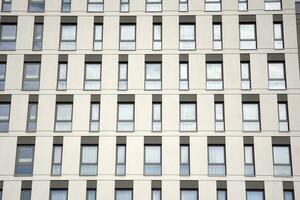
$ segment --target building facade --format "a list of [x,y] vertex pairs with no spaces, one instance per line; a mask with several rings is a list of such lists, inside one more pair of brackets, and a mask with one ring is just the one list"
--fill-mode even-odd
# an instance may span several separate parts
[[134,0],[2,0],[0,19],[0,200],[186,200],[300,200],[300,77],[297,38],[297,21],[294,0],[288,0]]

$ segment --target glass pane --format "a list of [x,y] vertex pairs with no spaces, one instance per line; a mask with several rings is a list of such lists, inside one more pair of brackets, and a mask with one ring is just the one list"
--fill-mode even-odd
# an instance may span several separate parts
[[91,119],[94,120],[99,120],[99,114],[100,108],[100,104],[96,103],[94,103],[92,104]]
[[26,190],[22,189],[21,194],[21,200],[30,200],[31,198],[31,190]]
[[125,163],[125,158],[126,154],[125,156],[126,147],[123,145],[118,145],[117,148],[117,163]]
[[274,24],[274,38],[277,39],[282,39],[282,24]]
[[155,120],[160,121],[161,119],[161,104],[157,103],[154,103],[153,106],[153,120]]
[[219,24],[214,24],[213,27],[213,35],[214,33],[213,38],[215,40],[221,40],[221,25]]
[[271,2],[265,2],[265,10],[281,10],[281,2],[279,1],[275,1]]
[[180,163],[183,164],[189,163],[189,147],[187,146],[181,146],[180,149]]
[[161,198],[161,191],[159,190],[152,190],[152,200],[160,200]]
[[197,129],[197,123],[195,122],[180,122],[180,131],[196,131]]
[[96,190],[87,190],[87,200],[96,200]]
[[216,116],[216,120],[224,120],[223,117],[224,117],[223,110],[224,109],[223,104],[219,103],[215,104],[215,110],[216,108],[215,112]]
[[249,39],[255,39],[255,25],[253,24],[240,24],[240,39],[244,39],[242,40]]
[[37,79],[39,78],[39,74],[40,64],[27,63],[26,65],[25,63],[25,79]]
[[57,107],[57,120],[69,120],[69,122],[72,118],[72,104],[58,104]]
[[4,40],[15,40],[16,38],[16,34],[17,26],[15,25],[2,25],[1,39]]
[[154,34],[153,39],[156,40],[161,40],[161,25],[155,25],[153,26],[154,30]]
[[278,104],[279,114],[279,119],[282,120],[286,120],[288,119],[287,114],[287,104],[285,103],[280,103]]
[[102,32],[103,26],[101,25],[95,25],[95,37],[94,35],[95,39],[96,40],[102,40]]
[[127,64],[120,64],[119,67],[119,79],[123,80],[127,80]]
[[33,147],[18,147],[18,151],[19,149],[18,154],[19,152],[18,158],[18,162],[21,163],[29,163],[33,161]]
[[251,146],[246,146],[244,147],[245,155],[244,153],[245,157],[245,163],[248,164],[252,164],[254,163],[253,158],[253,147]]
[[224,190],[218,190],[217,193],[217,200],[226,200],[227,198],[227,194],[225,193],[228,193]]
[[161,157],[160,153],[161,147],[159,146],[146,146],[145,149],[145,162],[148,163],[160,163]]
[[101,74],[101,65],[99,64],[86,64],[86,79],[95,79],[100,80]]
[[250,79],[249,64],[250,63],[241,63],[242,77],[242,79]]
[[269,78],[272,79],[284,79],[284,67],[283,63],[270,63],[268,64],[269,68]]
[[59,79],[66,79],[67,77],[67,64],[59,64]]
[[181,114],[180,119],[183,120],[196,120],[196,104],[190,103],[185,103],[187,104],[181,103],[180,106],[180,112]]
[[61,38],[63,40],[76,40],[76,26],[74,25],[62,25],[62,29]]
[[274,166],[273,171],[274,169],[274,175],[277,176],[291,176],[292,174],[292,170],[290,165],[276,165],[278,166]]
[[0,104],[0,120],[9,120],[9,114],[10,108],[10,104]]
[[279,146],[275,147],[273,147],[273,151],[274,163],[277,164],[290,164],[290,152],[289,147]]
[[37,112],[37,104],[35,103],[36,104],[31,103],[30,105],[29,103],[29,117],[28,115],[29,119],[30,120],[36,120]]
[[181,190],[181,200],[197,200],[198,192],[194,190]]
[[247,191],[247,200],[264,200],[264,195],[262,191]]
[[243,119],[246,120],[259,120],[259,109],[258,104],[243,104]]
[[161,3],[157,3],[153,4],[155,3],[148,4],[147,2],[146,7],[146,11],[151,11],[149,12],[153,11],[153,12],[157,11],[161,11],[161,6],[162,8]]
[[123,40],[135,40],[135,25],[121,25],[121,35],[120,39]]
[[293,191],[284,191],[284,200],[294,200],[294,195]]
[[180,66],[180,79],[188,79],[188,64],[186,63],[181,63]]
[[218,63],[208,63],[207,66],[207,79],[222,79],[222,64]]
[[41,24],[36,24],[34,28],[35,28],[34,39],[37,40],[41,40],[42,38],[43,29],[43,25]]
[[180,25],[180,40],[193,40],[195,39],[194,35],[195,37],[194,33],[195,35],[195,26],[193,25]]
[[116,193],[116,200],[132,200],[132,190],[117,190]]
[[224,147],[222,146],[209,146],[209,163],[213,164],[214,162],[214,164],[225,163]]
[[157,64],[159,63],[155,64],[146,64],[146,79],[160,79],[161,76],[160,72],[161,74],[161,64]]
[[134,125],[134,123],[132,122],[118,122],[118,128],[117,126],[118,130],[119,131],[133,131]]
[[5,80],[6,66],[6,64],[1,64],[0,62],[0,80]]
[[[210,3],[206,3],[205,6],[205,11],[221,11],[221,3],[211,3],[214,2],[219,2],[216,0],[210,0],[211,1]],[[206,2],[209,1],[209,0],[206,0]]]
[[67,191],[63,190],[52,190],[51,193],[51,200],[67,200]]
[[96,146],[83,146],[82,149],[82,163],[97,163],[97,155],[98,147]]
[[133,120],[133,118],[134,112],[133,114],[134,105],[132,104],[119,104],[119,107],[118,120]]
[[62,157],[62,147],[60,146],[54,146],[53,154],[54,153],[53,159],[53,163],[57,164],[61,163]]

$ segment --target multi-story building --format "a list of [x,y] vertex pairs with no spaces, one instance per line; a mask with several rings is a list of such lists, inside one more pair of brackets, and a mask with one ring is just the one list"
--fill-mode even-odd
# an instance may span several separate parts
[[184,200],[300,200],[300,76],[297,40],[297,23],[294,0],[288,0],[116,0],[2,0],[0,21],[0,200]]

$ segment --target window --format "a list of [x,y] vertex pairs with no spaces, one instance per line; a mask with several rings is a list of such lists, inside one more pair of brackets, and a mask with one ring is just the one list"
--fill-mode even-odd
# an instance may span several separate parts
[[56,114],[55,127],[55,131],[71,131],[72,127],[72,107],[73,107],[72,103],[57,103],[56,108]]
[[284,190],[284,200],[294,200],[294,192],[290,190]]
[[161,50],[162,48],[162,25],[160,24],[153,24],[153,50]]
[[220,23],[213,23],[213,49],[216,50],[221,50],[222,48],[222,24]]
[[98,146],[90,145],[82,145],[81,148],[81,156],[80,171],[80,175],[90,176],[91,175],[97,175],[98,167]]
[[238,0],[239,4],[239,11],[247,11],[248,9],[248,0]]
[[132,103],[119,103],[118,106],[118,116],[117,131],[133,131],[134,129],[134,104]]
[[61,175],[62,165],[62,158],[63,146],[61,145],[55,145],[53,146],[52,159],[52,170],[51,175],[56,176],[57,176]]
[[101,24],[94,24],[94,42],[93,49],[96,50],[102,50],[103,36],[103,25]]
[[191,103],[180,103],[180,131],[196,131],[197,129],[197,114],[196,103],[195,103],[189,102]]
[[61,27],[60,44],[60,50],[76,50],[76,39],[77,25],[71,24],[62,24]]
[[129,12],[129,0],[120,0],[120,12]]
[[31,189],[22,189],[21,192],[21,200],[30,200],[31,198]]
[[217,200],[227,200],[227,191],[223,189],[218,189],[217,192]]
[[245,24],[240,24],[240,49],[256,49],[256,27],[255,23],[248,23],[250,24],[243,23]]
[[184,189],[181,189],[181,195],[180,193],[181,197],[181,200],[198,200],[198,191],[196,190],[186,189],[182,190]]
[[243,131],[260,131],[260,119],[259,104],[257,103],[243,103]]
[[128,63],[119,63],[119,75],[118,86],[118,90],[128,90]]
[[225,131],[225,122],[224,117],[225,119],[224,110],[224,103],[222,102],[215,102],[215,131]]
[[253,145],[245,145],[244,148],[244,160],[245,164],[244,168],[245,172],[245,176],[255,176],[255,172],[254,155],[254,149]]
[[281,7],[281,0],[265,0],[265,10],[279,10],[283,9]]
[[16,50],[17,26],[17,24],[6,24],[2,23],[0,29],[0,49],[1,51],[5,51]]
[[34,27],[33,45],[32,49],[35,50],[42,50],[43,38],[43,24],[35,24]]
[[121,24],[120,27],[120,50],[135,50],[136,42],[136,25],[134,24]]
[[8,132],[9,128],[10,111],[10,103],[1,103],[0,106],[0,132]]
[[208,155],[209,159],[208,174],[211,175],[224,175],[226,174],[225,155],[225,146],[208,145]]
[[151,12],[158,12],[162,11],[162,0],[146,0],[146,11]]
[[221,11],[222,7],[221,9],[221,0],[205,0],[205,11]]
[[96,193],[96,189],[87,189],[86,200],[96,200],[96,195],[97,197]]
[[104,10],[104,0],[88,0],[88,11],[91,12],[103,12]]
[[57,189],[55,190],[51,189],[50,194],[50,200],[67,200],[68,192],[66,189]]
[[152,189],[152,200],[161,200],[161,190],[159,189]]
[[40,63],[24,63],[23,81],[23,90],[39,90],[40,84]]
[[0,191],[0,200],[2,200],[2,188]]
[[67,78],[68,64],[66,63],[60,63],[58,64],[58,68],[57,85],[57,90],[66,90],[67,88]]
[[26,131],[29,132],[35,132],[37,127],[37,119],[38,107],[38,103],[32,103],[32,102],[28,104],[27,122],[27,126]]
[[251,88],[251,80],[250,63],[248,62],[241,62],[241,89],[244,90],[250,90]]
[[274,34],[274,49],[283,49],[284,47],[283,32],[283,24],[281,23],[275,23],[273,24]]
[[99,131],[100,121],[100,103],[98,102],[93,102],[91,103],[90,118],[90,125],[89,130],[92,131]]
[[222,90],[223,88],[223,70],[222,63],[207,63],[206,66],[207,69],[206,74],[206,89],[209,90]]
[[116,189],[115,196],[115,200],[133,200],[133,194],[132,189]]
[[33,12],[43,12],[44,10],[45,4],[44,0],[27,0],[29,1],[28,6],[28,11]]
[[182,90],[189,90],[189,66],[187,62],[181,62],[179,65],[180,69],[180,73],[179,71],[180,77],[180,82],[179,89]]
[[260,190],[247,190],[246,193],[247,199],[245,200],[264,200],[264,192]]
[[180,42],[179,40],[180,46],[180,50],[195,50],[196,46],[195,41],[196,41],[195,36],[195,24],[180,24]]
[[180,175],[182,176],[186,176],[190,175],[190,162],[189,149],[189,145],[180,145]]
[[119,176],[124,176],[126,173],[126,145],[117,145],[117,150],[116,167],[116,175]]
[[30,145],[19,145],[17,146],[16,163],[15,174],[18,175],[32,175],[33,171],[34,150],[34,146]]
[[144,162],[144,175],[161,175],[161,146],[159,145],[146,145],[145,148],[144,157],[145,155]]
[[0,91],[1,91],[5,90],[5,86],[6,72],[6,63],[0,63]]
[[62,0],[62,4],[61,9],[62,12],[71,12],[71,0]]
[[162,83],[161,78],[162,80],[161,69],[161,63],[146,63],[145,66],[146,66],[145,83],[145,90],[161,90]]
[[289,124],[288,111],[288,107],[287,102],[278,102],[278,110],[279,126],[279,131],[284,132],[290,131],[289,130]]
[[11,10],[12,0],[2,0],[2,12],[10,12]]
[[153,103],[152,104],[152,131],[156,132],[160,132],[162,128],[162,121],[161,116],[162,118],[162,104],[159,102],[155,102]]
[[101,64],[99,63],[86,63],[85,66],[85,76],[84,89],[87,90],[100,90],[101,88]]
[[283,62],[279,62],[275,63],[269,62],[268,64],[269,78],[269,82],[268,80],[269,85],[269,89],[286,89],[285,69],[284,63]]
[[179,0],[179,11],[182,12],[187,12],[188,10],[188,0]]
[[274,176],[291,176],[292,174],[291,160],[290,151],[290,147],[288,146],[273,146],[273,164]]

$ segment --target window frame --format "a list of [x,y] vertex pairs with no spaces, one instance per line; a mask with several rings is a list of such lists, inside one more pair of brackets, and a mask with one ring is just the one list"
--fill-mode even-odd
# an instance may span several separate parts
[[[152,130],[151,128],[152,132],[162,132],[162,102],[152,102]],[[159,105],[160,107],[159,112],[160,110],[160,120],[158,120],[154,119],[154,112],[155,108],[154,110],[155,105]],[[154,128],[155,124],[154,126],[155,123],[160,123],[160,128],[159,130],[155,130]]]
[[[125,0],[120,0],[120,12],[124,13],[129,12],[130,12],[130,0],[127,0],[127,4],[126,2],[122,2]],[[122,10],[122,5],[127,5],[128,7],[128,9],[126,10]]]
[[[284,39],[284,31],[283,22],[273,22],[273,35],[274,49],[278,49],[281,50],[285,48]],[[279,34],[281,34],[281,38],[277,38],[275,37],[276,35],[275,31],[276,33],[275,27],[276,25],[280,25],[280,29],[281,33]],[[276,42],[279,42],[277,41],[282,42],[282,48],[277,48],[276,46]]]
[[[152,34],[152,50],[155,51],[161,51],[162,49],[162,23],[153,23]],[[160,39],[155,39],[155,27],[158,26],[160,27]],[[155,43],[159,43],[160,44],[160,48],[156,48],[155,45]]]
[[[80,149],[80,161],[79,172],[79,176],[96,176],[98,175],[99,159],[99,145],[97,144],[81,144]],[[83,160],[83,148],[86,147],[97,147],[97,152],[96,163],[84,163]],[[83,174],[82,169],[82,167],[87,166],[91,166],[91,165],[95,167],[96,165],[96,173],[94,174]]]
[[[22,188],[21,191],[20,200],[31,200],[32,193],[31,195],[32,192],[32,189],[30,188],[25,188],[27,189]],[[25,199],[24,194],[24,192],[29,192],[29,199]]]
[[186,189],[188,188],[180,188],[180,200],[182,200],[182,192],[185,191],[192,191],[196,192],[197,196],[196,199],[198,200],[199,198],[199,193],[198,189],[194,189],[190,188]]
[[[33,176],[34,165],[35,151],[35,144],[18,144],[16,150],[15,166],[14,173],[15,176]],[[21,162],[21,164],[18,160],[20,159],[20,148],[31,148],[32,150],[32,159],[31,157],[32,162]],[[31,168],[31,173],[17,173],[17,167],[19,167],[20,166],[30,166]]]
[[[179,0],[178,11],[181,12],[188,12],[189,10],[189,4],[188,0]],[[185,6],[186,4],[186,9],[181,9],[181,6]]]
[[[198,130],[198,119],[197,106],[197,102],[193,102],[195,101],[191,102],[182,101],[180,102],[179,103],[179,132],[197,132]],[[194,104],[195,106],[195,120],[183,120],[181,119],[181,115],[182,111],[181,110],[181,105],[183,104]],[[181,125],[182,122],[194,122],[195,124],[195,130],[182,130]]]
[[[268,70],[268,90],[287,90],[287,81],[286,70],[285,61],[268,61],[268,68],[267,66]],[[282,68],[283,74],[283,78],[270,78],[270,65],[272,65],[273,64],[282,64],[283,70]],[[271,88],[270,85],[273,80],[273,82],[276,81],[284,81],[284,88]]]
[[[226,148],[225,144],[208,144],[207,147],[207,157],[208,163],[207,161],[208,167],[208,173],[207,173],[209,177],[222,176],[220,177],[225,176],[227,176],[227,167],[226,152]],[[210,156],[209,149],[211,147],[223,147],[223,153],[224,163],[210,163],[210,158],[209,154]],[[210,166],[221,166],[221,164],[223,168],[224,166],[224,174],[215,174],[217,173],[213,174],[209,173],[210,170]]]
[[[190,83],[189,78],[189,62],[179,62],[179,90],[182,91],[188,91],[189,89],[189,81]],[[182,65],[186,65],[187,67],[186,66],[187,70],[187,78],[185,79],[181,77],[182,73],[181,75],[181,69]],[[183,81],[186,81],[187,83],[187,89],[183,89],[183,87],[181,85]]]
[[[53,144],[52,151],[52,155],[51,170],[51,176],[61,176],[62,171],[62,167],[63,153],[63,144]],[[55,160],[55,148],[61,148],[61,153],[60,158],[61,158],[59,163],[56,163]],[[53,172],[54,166],[58,166],[60,167],[60,171],[59,174],[54,174]]]
[[0,124],[7,124],[7,129],[3,130],[0,129],[0,133],[8,133],[9,131],[10,113],[11,115],[11,102],[0,102],[0,105],[4,105],[8,106],[8,114],[7,118],[8,118],[7,120],[1,119],[0,120]]
[[[145,12],[162,12],[163,10],[163,2],[164,1],[160,0],[160,2],[152,2],[150,1],[149,3],[149,0],[145,0]],[[148,5],[152,5],[150,4],[159,5],[160,6],[160,10],[152,10],[148,9]]]
[[[179,23],[179,50],[182,51],[196,51],[197,49],[196,43],[197,39],[196,32],[196,23],[190,22],[188,23]],[[193,34],[194,40],[186,39],[181,39],[181,26],[185,26],[188,25],[192,25],[194,30],[193,32],[194,32]],[[191,48],[184,48],[180,47],[183,45],[181,43],[185,44],[187,42],[193,42],[193,46],[195,47]]]
[[[87,0],[87,12],[90,13],[103,13],[104,11],[104,0],[100,0],[100,4],[99,2],[91,2],[91,0]],[[100,10],[90,10],[89,7],[90,6],[92,5],[98,5],[100,6]]]
[[[89,124],[89,132],[99,132],[100,130],[100,117],[101,107],[101,103],[99,102],[91,102],[90,105],[90,109]],[[98,119],[93,119],[93,107],[94,105],[98,106]],[[92,128],[91,128],[93,123],[98,123],[97,130],[92,130]]]
[[[180,166],[179,172],[180,176],[190,176],[190,145],[188,144],[180,144],[179,152],[180,158],[179,160]],[[188,161],[187,163],[183,163],[181,159],[182,157],[182,151],[181,151],[183,147],[186,147],[188,150]],[[182,167],[183,167],[186,166],[188,167],[188,172],[187,174],[183,174],[182,171]]]
[[[223,66],[223,62],[217,61],[219,62],[206,62],[206,90],[209,91],[220,91],[224,90],[224,75]],[[208,66],[212,64],[215,65],[217,64],[221,66],[221,79],[214,78],[212,79],[213,78],[208,78]],[[213,88],[209,88],[208,86],[209,82],[213,82],[211,81],[216,82],[221,82],[222,86],[223,87],[215,89]]]
[[117,197],[117,192],[120,191],[126,191],[131,193],[131,200],[135,199],[134,198],[134,193],[132,188],[115,188],[114,193],[114,200],[118,200]]
[[[27,12],[39,12],[37,13],[45,12],[45,0],[38,0],[41,2],[35,2],[32,0],[28,0],[28,3]],[[43,6],[42,10],[32,10],[31,6],[32,7],[33,5],[37,4],[35,5],[41,5]]]
[[[264,10],[267,11],[281,11],[282,9],[282,1],[280,0],[264,0]],[[267,4],[270,3],[268,4],[273,3],[280,3],[280,8],[279,9],[275,9],[267,8]]]
[[[72,132],[73,120],[73,102],[56,102],[55,109],[55,117],[54,128],[54,132]],[[70,118],[72,119],[68,120],[58,120],[57,117],[58,115],[57,114],[58,106],[61,105],[71,105],[71,116]],[[57,130],[56,127],[57,122],[71,123],[70,124],[70,130]]]
[[[225,130],[225,103],[220,101],[216,101],[215,103],[214,101],[214,107],[215,123],[215,132],[225,132],[226,128]],[[220,105],[222,106],[222,119],[217,119],[217,106]],[[223,127],[221,131],[221,129],[219,130],[216,128],[218,127],[217,124],[219,123],[223,123]]]
[[[147,91],[161,91],[162,89],[162,62],[159,62],[155,61],[157,62],[145,62],[144,75],[144,90]],[[158,65],[159,63],[160,69],[160,75],[159,79],[147,79],[147,66],[150,65]],[[146,87],[148,82],[160,82],[160,88],[156,89],[150,89]]]
[[[207,12],[221,12],[223,8],[222,7],[222,0],[218,0],[210,1],[205,0],[204,3],[204,11]],[[217,6],[221,7],[218,9],[214,9],[216,8],[212,9],[208,9],[208,5],[209,5],[212,4],[220,4]]]
[[[143,175],[146,176],[161,176],[162,174],[162,144],[144,144],[144,157],[143,162],[144,160],[143,165],[144,163],[143,168]],[[160,162],[158,163],[152,163],[152,162],[150,163],[146,162],[146,151],[147,147],[159,147],[160,149],[159,154],[160,158]],[[156,166],[160,165],[160,173],[158,174],[147,174],[146,171],[146,167],[149,166],[154,166],[152,165]]]
[[86,191],[86,200],[91,200],[87,197],[89,197],[89,192],[94,192],[95,194],[95,199],[93,200],[97,200],[97,189],[95,188],[87,188]]
[[[258,49],[257,42],[257,27],[256,22],[239,22],[239,49],[242,50],[256,50]],[[254,39],[242,39],[241,36],[241,25],[253,25],[254,27]],[[244,42],[248,42],[251,41],[249,42],[253,41],[251,42],[255,41],[255,48],[242,48],[242,47],[241,43]]]
[[[243,129],[242,132],[261,132],[261,115],[260,106],[260,102],[256,102],[247,101],[243,102],[242,103],[242,121],[243,125],[242,123],[243,128],[241,129]],[[257,104],[258,110],[258,120],[245,120],[244,117],[244,104]],[[245,123],[250,122],[258,122],[259,124],[259,129],[257,130],[245,130],[244,127],[244,123],[247,122]]]
[[[126,144],[117,144],[116,147],[116,159],[115,163],[116,161],[115,170],[115,176],[126,176],[126,165],[127,155],[127,151]],[[119,155],[118,151],[119,153],[118,149],[119,147],[123,147],[124,149],[124,162],[118,162]],[[122,174],[118,173],[117,169],[118,167],[119,166],[124,166],[124,173]]]
[[[37,132],[37,126],[38,110],[38,102],[30,102],[28,103],[27,116],[26,131],[26,132],[31,133]],[[30,119],[31,111],[33,110],[31,110],[33,106],[36,106],[36,112],[34,118],[35,119]],[[29,123],[35,123],[35,128],[33,130],[29,130]]]
[[[136,46],[137,32],[137,27],[136,23],[120,23],[119,28],[119,51],[134,51],[136,50]],[[134,40],[124,40],[120,39],[122,38],[121,32],[122,26],[134,26],[135,31],[134,32]],[[134,48],[121,48],[121,43],[124,42],[129,43],[133,42],[134,44]]]
[[[238,0],[238,11],[240,12],[244,12],[248,11],[248,0]],[[245,4],[246,5],[246,9],[241,9],[241,4]]]
[[[67,0],[61,0],[61,12],[66,13],[67,13],[71,12],[71,8],[72,0],[68,0],[71,2],[64,2]],[[66,8],[63,6],[68,5],[68,7],[69,9],[65,10],[67,9],[63,9]]]
[[68,188],[57,188],[59,189],[55,188],[50,188],[49,197],[50,195],[50,200],[54,200],[52,198],[52,193],[58,191],[62,191],[66,193],[66,199],[64,200],[68,200],[68,195],[69,197],[68,192]]
[[[213,50],[218,51],[222,50],[223,48],[223,30],[222,23],[220,22],[214,22],[212,25],[212,31],[213,35],[212,35],[213,40],[212,44]],[[215,26],[220,26],[220,39],[215,39]],[[217,43],[220,42],[221,46],[220,44],[220,48],[216,48],[215,45],[215,43]]]
[[250,200],[252,199],[248,199],[248,192],[262,192],[263,199],[261,200],[265,200],[265,194],[264,189],[246,189],[246,200]]
[[3,65],[3,78],[1,78],[1,73],[0,76],[0,91],[4,91],[5,89],[6,78],[7,64],[6,62],[0,62],[0,69]]
[[[85,62],[84,75],[83,90],[86,91],[101,91],[102,83],[102,62]],[[87,69],[89,65],[99,65],[100,67],[99,66],[100,70],[99,68],[100,72],[100,76],[99,79],[95,79],[87,78]],[[99,84],[99,89],[95,89],[87,88],[87,82],[91,82]]]
[[[117,105],[117,121],[116,126],[117,126],[116,128],[117,132],[134,132],[135,130],[135,102],[118,102]],[[128,105],[128,104],[133,106],[133,119],[131,120],[119,120],[119,116],[120,112],[119,105],[120,105],[123,104]],[[120,130],[119,127],[119,123],[122,122],[131,122],[132,124],[132,130]]]
[[[285,144],[277,145],[278,144],[274,145],[273,143],[272,148],[272,152],[273,168],[273,176],[276,177],[292,177],[293,175],[293,166],[292,161],[291,146],[289,145],[283,145]],[[289,158],[289,164],[279,163],[275,163],[274,148],[276,148],[277,147],[284,147],[288,148],[288,152],[289,152],[288,156]],[[289,167],[290,169],[290,173],[289,175],[277,174],[276,173],[275,167],[283,167],[281,166]]]
[[[35,23],[34,26],[33,37],[32,50],[35,51],[41,51],[43,49],[43,45],[44,25],[43,23]],[[41,36],[40,34],[41,39],[36,39],[37,36],[38,38],[37,31],[38,27],[36,26],[41,26]],[[40,48],[35,47],[36,43],[39,43],[40,42],[41,44]]]
[[[59,62],[58,64],[57,79],[57,83],[56,90],[59,91],[65,91],[67,90],[67,86],[68,72],[68,62]],[[65,79],[61,79],[60,76],[61,74],[60,69],[61,65],[65,65],[66,67],[66,77]],[[60,82],[65,82],[65,89],[61,89],[59,88]]]
[[[255,154],[254,145],[252,144],[245,144],[243,148],[244,152],[244,172],[246,177],[255,177],[256,175]],[[246,160],[246,148],[249,147],[247,148],[251,147],[252,157],[252,163],[247,163]],[[246,169],[247,166],[252,166],[253,168],[253,174],[251,175],[246,173],[247,170]]]
[[[18,30],[18,24],[16,23],[6,23],[2,22],[0,25],[0,49],[2,51],[16,51],[17,34]],[[2,35],[3,26],[14,26],[15,28],[14,39],[2,39],[3,33]],[[1,46],[2,46],[2,43],[9,44],[13,46],[14,47],[5,48],[4,50]]]
[[[250,61],[241,61],[240,64],[240,68],[241,84],[241,90],[251,90],[252,88],[251,74],[251,70]],[[248,72],[248,79],[244,78],[243,77],[243,65],[245,65],[246,63],[248,70],[249,74]],[[249,83],[249,88],[244,88],[243,83],[244,81],[244,83],[248,81]]]
[[[39,91],[40,89],[41,70],[41,62],[24,62],[23,69],[22,86],[22,91]],[[27,66],[29,65],[38,65],[38,70],[39,70],[38,74],[38,78],[26,78],[27,74],[26,75]],[[28,88],[25,88],[25,85],[26,81],[32,82],[33,81],[39,82],[38,83],[35,89]]]
[[[77,33],[78,35],[77,27],[77,23],[61,23],[60,26],[60,32],[59,47],[59,51],[76,51],[77,49]],[[62,39],[63,27],[65,27],[66,26],[71,26],[69,27],[74,26],[75,28],[75,40],[69,40],[71,39],[65,40]],[[62,48],[62,43],[74,43],[74,47],[73,48],[65,49]]]
[[[280,101],[277,103],[278,111],[278,120],[279,132],[289,132],[290,130],[289,116],[289,112],[288,103],[287,101]],[[280,108],[279,108],[281,104],[285,105],[286,119],[284,120],[279,118],[281,118],[280,114],[281,116],[280,112]],[[281,130],[280,127],[280,123],[286,123],[287,125],[287,130]]]
[[292,197],[292,200],[295,200],[295,195],[294,190],[290,189],[284,189],[283,192],[283,199],[285,200],[289,200],[285,198],[285,193],[291,193]]
[[[12,2],[12,0],[6,1],[8,0],[2,0],[1,11],[2,12],[11,12]],[[4,6],[6,5],[7,6],[8,4],[9,8],[8,9]],[[10,3],[7,3],[8,2]]]
[[[119,62],[118,67],[118,90],[121,91],[127,91],[128,89],[128,62]],[[124,79],[121,78],[121,74],[120,71],[121,73],[120,67],[121,69],[121,65],[126,65],[126,78]],[[121,88],[120,85],[121,82],[126,82],[126,88],[124,89]]]
[[218,189],[217,187],[217,200],[221,200],[223,199],[219,199],[219,192],[225,192],[225,200],[229,199],[228,198],[227,191],[227,189]]
[[[103,49],[103,23],[94,23],[93,38],[93,51],[102,51]],[[101,39],[97,40],[96,37],[96,29],[99,25],[101,28]],[[96,43],[100,43],[101,47],[102,48],[97,49],[96,47],[95,49]]]

